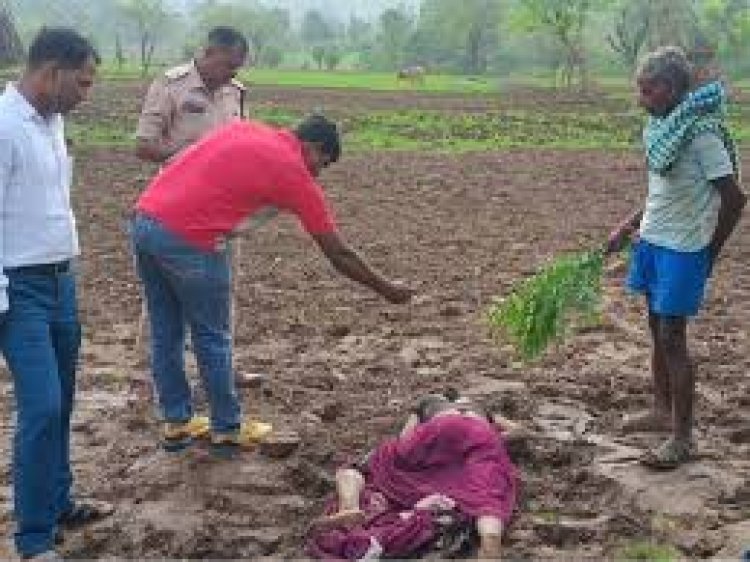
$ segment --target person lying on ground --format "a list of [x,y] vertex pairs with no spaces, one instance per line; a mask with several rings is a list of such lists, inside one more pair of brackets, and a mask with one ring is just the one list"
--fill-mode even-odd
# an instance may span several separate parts
[[398,437],[386,440],[367,456],[358,466],[340,468],[336,473],[336,497],[328,503],[326,514],[312,524],[307,549],[309,554],[320,559],[369,560],[379,558],[413,558],[437,549],[447,556],[465,555],[478,548],[479,558],[499,558],[502,533],[507,526],[515,507],[517,494],[517,471],[508,456],[505,445],[506,432],[520,433],[517,426],[497,416],[489,416],[477,404],[465,399],[450,399],[441,395],[429,395],[420,402]]
[[377,273],[342,239],[316,178],[324,168],[339,160],[341,149],[337,126],[322,115],[309,116],[294,130],[278,129],[259,122],[238,120],[218,129],[176,156],[143,192],[137,202],[130,226],[138,273],[143,287],[150,319],[152,374],[165,421],[164,446],[169,451],[181,450],[192,442],[189,423],[194,412],[184,365],[184,320],[191,326],[199,369],[209,397],[213,451],[230,456],[238,450],[241,413],[233,376],[230,325],[231,276],[225,240],[241,222],[266,206],[294,213],[337,271],[376,292],[392,303],[403,304],[411,300],[412,290]]
[[664,47],[646,56],[636,73],[640,104],[651,116],[644,132],[648,169],[648,194],[644,210],[639,210],[620,224],[610,236],[608,251],[620,250],[628,238],[635,237],[627,285],[632,290],[646,296],[652,343],[653,410],[630,418],[626,425],[630,430],[671,430],[672,436],[658,448],[645,454],[643,462],[650,467],[672,469],[687,461],[691,457],[695,386],[695,370],[688,351],[687,334],[688,319],[696,315],[702,306],[707,280],[711,276],[722,249],[738,222],[747,199],[738,184],[739,168],[736,150],[724,120],[725,90],[720,82],[711,82],[691,91],[691,67],[682,50],[676,47]]

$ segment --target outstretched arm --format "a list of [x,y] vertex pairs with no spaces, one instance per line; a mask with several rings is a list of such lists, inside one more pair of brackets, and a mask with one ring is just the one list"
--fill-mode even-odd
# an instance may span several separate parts
[[347,244],[341,238],[337,232],[322,233],[313,236],[322,251],[331,263],[340,273],[357,282],[370,288],[394,304],[403,304],[408,302],[414,294],[412,290],[402,285],[389,281],[373,269]]

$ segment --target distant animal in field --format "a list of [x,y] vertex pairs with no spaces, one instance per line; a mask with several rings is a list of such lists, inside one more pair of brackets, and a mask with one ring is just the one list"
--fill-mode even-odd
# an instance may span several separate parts
[[412,85],[423,85],[425,81],[426,69],[424,66],[416,65],[414,66],[404,67],[397,72],[397,78],[398,82],[406,81]]

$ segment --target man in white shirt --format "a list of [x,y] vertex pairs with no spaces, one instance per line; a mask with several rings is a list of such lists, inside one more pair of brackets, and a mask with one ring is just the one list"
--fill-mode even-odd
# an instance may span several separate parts
[[0,348],[12,374],[17,411],[13,458],[14,512],[17,523],[14,543],[22,558],[57,560],[54,545],[57,528],[86,523],[109,511],[108,506],[75,502],[71,499],[72,475],[69,458],[70,425],[81,331],[77,313],[76,292],[72,261],[79,252],[74,218],[70,204],[71,162],[66,149],[62,116],[88,97],[100,58],[89,42],[71,29],[44,28],[30,44],[27,66],[17,84],[9,84],[0,98],[0,302]]

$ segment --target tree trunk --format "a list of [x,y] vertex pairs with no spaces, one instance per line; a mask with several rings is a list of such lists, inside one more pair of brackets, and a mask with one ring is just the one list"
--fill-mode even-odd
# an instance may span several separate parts
[[141,46],[141,70],[143,76],[147,75],[153,55],[155,47],[155,42],[151,34],[147,29],[141,33],[140,48]]
[[589,77],[587,61],[585,56],[581,55],[581,57],[578,62],[579,78],[579,85],[582,92],[588,91],[589,87]]
[[121,37],[118,32],[115,36],[115,56],[118,67],[121,70],[124,65],[125,59],[124,53],[122,45]]
[[146,59],[145,64],[145,73],[147,74],[152,62],[153,56],[155,49],[155,42],[149,37],[149,42],[148,46]]
[[10,9],[0,3],[0,66],[13,65],[19,63],[23,57],[23,49],[21,41],[16,29]]
[[481,74],[483,69],[482,70],[481,52],[482,32],[477,26],[473,26],[469,32],[467,40],[467,61],[470,74]]
[[147,65],[146,60],[147,56],[147,52],[148,32],[142,32],[141,34],[140,43],[141,73],[144,77],[147,73]]
[[563,88],[570,89],[572,86],[576,67],[575,54],[575,46],[569,36],[565,34],[560,34],[559,39],[563,52],[562,57],[562,73],[561,80]]
[[256,64],[260,61],[263,55],[263,50],[265,47],[265,43],[264,39],[260,35],[260,33],[253,33],[249,35],[250,42],[252,46],[254,52],[251,54],[254,56],[254,60],[251,60],[251,65]]

